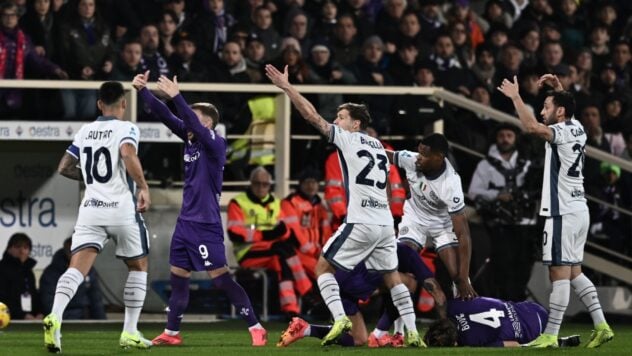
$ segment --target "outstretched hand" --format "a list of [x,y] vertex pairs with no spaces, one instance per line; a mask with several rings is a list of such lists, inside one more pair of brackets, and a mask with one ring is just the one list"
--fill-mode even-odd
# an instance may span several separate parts
[[162,91],[166,94],[171,98],[173,98],[179,94],[178,82],[177,81],[177,76],[173,76],[173,81],[163,75],[162,74],[158,80],[158,81],[157,85],[158,89]]
[[548,85],[554,88],[555,91],[563,91],[564,89],[561,83],[561,82],[557,76],[553,74],[544,74],[537,80],[538,88],[542,88],[544,84]]
[[282,89],[285,89],[290,86],[288,75],[288,68],[287,64],[284,68],[284,72],[282,73],[271,64],[267,64],[265,67],[266,76],[270,79],[273,84]]
[[513,82],[508,80],[509,79],[504,79],[500,86],[496,88],[507,97],[511,99],[513,99],[519,97],[519,85],[517,80],[517,76],[513,76]]
[[135,89],[139,91],[143,88],[146,87],[149,75],[149,70],[148,70],[143,74],[138,74],[133,78],[132,85]]

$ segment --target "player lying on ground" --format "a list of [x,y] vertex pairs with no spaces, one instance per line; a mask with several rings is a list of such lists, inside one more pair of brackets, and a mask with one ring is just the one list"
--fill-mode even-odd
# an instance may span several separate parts
[[213,280],[214,286],[223,290],[244,319],[248,324],[253,346],[264,346],[268,337],[266,331],[257,320],[249,298],[241,286],[233,280],[228,272],[219,204],[223,178],[223,170],[226,154],[226,141],[213,130],[219,121],[219,114],[215,106],[209,103],[194,103],[190,108],[180,93],[175,76],[173,82],[164,76],[159,77],[158,88],[168,95],[174,102],[178,116],[173,115],[166,105],[156,98],[146,87],[149,71],[135,77],[132,84],[139,91],[139,95],[149,107],[152,113],[185,143],[184,158],[185,184],[183,190],[183,203],[171,241],[169,261],[171,274],[170,281],[172,292],[169,302],[167,326],[163,333],[152,340],[154,345],[180,345],[182,341],[179,331],[181,321],[189,300],[189,282],[192,271],[206,271]]
[[471,299],[477,295],[469,280],[469,268],[471,251],[469,227],[465,213],[464,197],[460,177],[447,159],[449,147],[448,142],[444,136],[439,134],[432,134],[419,141],[417,152],[405,151],[387,151],[387,155],[394,165],[405,170],[410,189],[410,197],[404,202],[404,214],[398,228],[398,239],[420,250],[427,245],[434,246],[456,287],[455,295],[465,299]]
[[[352,272],[337,271],[335,276],[340,286],[340,292],[345,312],[351,320],[353,324],[351,331],[343,334],[336,342],[343,346],[357,346],[369,343],[369,347],[385,346],[386,343],[404,347],[404,340],[403,333],[391,337],[388,333],[382,334],[378,338],[373,335],[368,335],[365,323],[359,308],[359,301],[367,300],[378,291],[383,284],[382,276],[378,273],[370,273],[364,264],[359,264]],[[399,242],[397,249],[399,264],[398,270],[402,279],[412,291],[416,290],[417,280],[421,282],[434,298],[441,315],[445,316],[445,297],[438,283],[434,278],[432,273],[423,262],[418,254],[412,248]],[[299,318],[293,318],[289,326],[282,334],[277,346],[284,347],[289,345],[306,336],[315,337],[321,339],[330,331],[332,325],[320,325],[310,324]],[[390,308],[395,317],[399,316],[397,309],[393,307],[390,300],[385,300],[385,306]]]
[[[503,301],[498,299],[483,297],[479,297],[469,301],[449,300],[447,305],[448,319],[439,320],[431,324],[423,339],[430,346],[472,346],[495,347],[516,347],[530,342],[535,339],[541,334],[548,319],[548,314],[544,308],[537,303],[528,301],[516,303]],[[562,346],[577,346],[579,342],[579,336],[572,336],[567,338],[562,338],[557,342]]]
[[371,121],[370,115],[365,105],[350,103],[340,105],[333,125],[319,115],[314,106],[289,83],[287,65],[282,73],[269,63],[265,68],[266,76],[289,97],[301,116],[337,147],[346,177],[344,184],[348,192],[348,213],[345,221],[323,247],[323,252],[317,263],[316,272],[319,289],[334,319],[334,324],[322,342],[323,346],[335,343],[344,333],[352,328],[352,322],[346,315],[341,301],[338,284],[334,275],[336,270],[352,271],[359,264],[365,263],[367,268],[382,272],[384,281],[401,316],[406,328],[406,344],[412,346],[423,346],[415,322],[415,313],[413,303],[407,287],[403,284],[397,271],[397,251],[393,227],[393,218],[390,210],[387,189],[389,165],[383,146],[380,141],[363,133]]

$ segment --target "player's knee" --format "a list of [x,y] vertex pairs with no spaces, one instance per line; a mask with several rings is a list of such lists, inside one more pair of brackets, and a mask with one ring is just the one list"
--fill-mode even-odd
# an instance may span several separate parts
[[230,284],[234,283],[234,282],[227,272],[217,277],[212,280],[215,286],[220,289],[227,289]]

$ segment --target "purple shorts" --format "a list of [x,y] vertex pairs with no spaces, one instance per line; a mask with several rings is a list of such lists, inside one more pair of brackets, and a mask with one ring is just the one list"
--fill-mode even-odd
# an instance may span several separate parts
[[209,224],[187,221],[178,219],[172,238],[170,248],[170,256],[169,261],[170,265],[192,271],[206,271],[218,269],[227,265],[224,242],[223,229],[222,224]]

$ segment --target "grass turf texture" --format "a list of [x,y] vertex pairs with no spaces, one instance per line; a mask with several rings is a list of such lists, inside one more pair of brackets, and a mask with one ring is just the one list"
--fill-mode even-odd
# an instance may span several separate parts
[[[319,339],[307,337],[286,348],[279,348],[275,346],[281,331],[288,325],[284,323],[265,323],[268,330],[268,346],[261,348],[250,347],[250,337],[242,321],[223,322],[196,324],[184,324],[183,336],[184,345],[175,347],[154,347],[150,350],[123,350],[117,345],[122,324],[67,324],[63,326],[62,350],[64,355],[118,355],[122,354],[138,356],[174,355],[214,355],[218,356],[233,355],[302,355],[383,355],[420,353],[424,355],[472,355],[503,354],[536,355],[561,354],[577,356],[582,355],[632,355],[632,324],[614,324],[615,339],[598,349],[587,349],[583,347],[590,338],[591,324],[563,324],[561,335],[580,334],[582,343],[580,347],[548,350],[471,348],[394,349],[390,348],[372,349],[366,347],[344,348],[339,346],[321,347]],[[0,355],[47,355],[43,342],[43,331],[40,325],[13,324],[0,332]],[[140,329],[149,340],[163,331],[164,324],[142,324]]]

